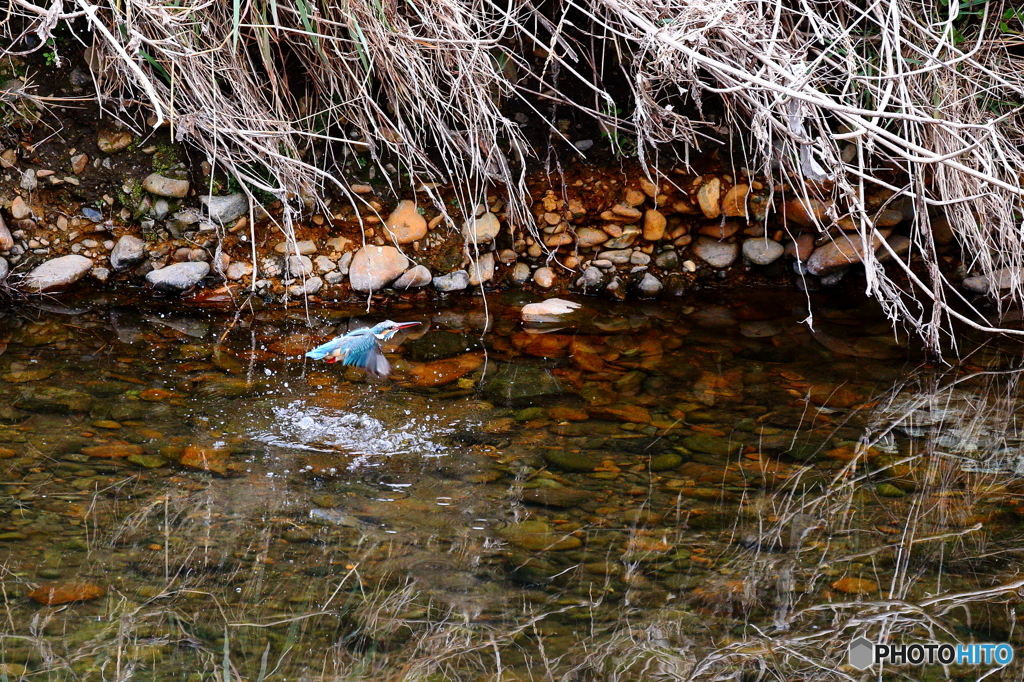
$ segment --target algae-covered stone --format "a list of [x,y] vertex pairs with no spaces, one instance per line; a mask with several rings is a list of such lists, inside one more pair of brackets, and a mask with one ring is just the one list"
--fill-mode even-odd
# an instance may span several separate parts
[[479,339],[469,334],[437,330],[433,330],[416,339],[408,341],[403,345],[409,359],[418,362],[426,362],[451,357],[479,349],[480,345]]
[[86,393],[72,389],[67,389],[51,386],[40,386],[27,389],[13,402],[16,408],[32,412],[60,414],[68,414],[78,412],[88,412],[93,403],[93,397]]
[[564,471],[579,472],[593,472],[600,463],[591,453],[585,452],[575,452],[558,448],[552,448],[544,451],[544,458],[548,463],[556,468]]
[[723,457],[729,456],[736,449],[736,445],[731,445],[727,439],[720,437],[707,434],[695,434],[697,435],[688,436],[682,440],[682,445],[692,451],[701,452]]
[[666,452],[652,457],[648,466],[649,470],[653,472],[660,472],[672,470],[680,466],[683,462],[683,458],[680,454],[673,452]]
[[581,540],[575,536],[554,532],[549,524],[541,521],[530,520],[510,525],[500,530],[499,534],[512,545],[531,551],[557,551],[577,548],[582,544]]
[[531,404],[541,398],[563,394],[563,390],[559,381],[545,369],[529,365],[521,365],[506,363],[500,366],[494,374],[488,377],[484,392],[487,399],[512,405]]

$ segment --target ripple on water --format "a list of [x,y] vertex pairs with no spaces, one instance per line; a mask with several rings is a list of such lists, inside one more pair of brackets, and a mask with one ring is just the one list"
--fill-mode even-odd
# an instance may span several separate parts
[[344,451],[358,457],[349,466],[353,468],[373,458],[412,454],[429,457],[440,457],[447,453],[448,447],[438,440],[454,430],[451,425],[442,423],[437,415],[386,414],[387,421],[361,411],[357,406],[345,412],[312,406],[301,400],[295,400],[287,405],[271,407],[272,417],[270,427],[257,433],[257,440],[275,446],[325,452]]

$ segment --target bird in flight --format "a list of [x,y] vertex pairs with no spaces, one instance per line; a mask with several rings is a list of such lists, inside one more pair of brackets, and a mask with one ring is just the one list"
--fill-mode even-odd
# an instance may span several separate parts
[[381,349],[381,344],[388,341],[401,330],[420,324],[419,322],[397,322],[386,320],[372,327],[353,330],[326,343],[306,353],[306,357],[316,360],[323,359],[329,363],[340,362],[344,365],[359,367],[376,377],[387,377],[392,369]]

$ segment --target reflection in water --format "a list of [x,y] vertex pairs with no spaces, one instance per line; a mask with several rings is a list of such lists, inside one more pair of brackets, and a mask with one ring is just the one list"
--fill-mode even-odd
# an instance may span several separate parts
[[923,365],[904,371],[904,351],[875,310],[819,306],[815,335],[802,326],[804,298],[772,294],[769,300],[728,301],[700,307],[616,306],[584,299],[581,314],[537,335],[522,328],[516,305],[490,302],[490,334],[478,338],[487,318],[479,309],[422,311],[430,329],[392,355],[396,381],[366,384],[361,374],[304,363],[302,353],[346,326],[343,311],[330,311],[310,329],[300,313],[265,311],[239,322],[117,309],[0,317],[0,565],[6,625],[0,635],[0,668],[6,675],[77,679],[525,680],[844,679],[845,646],[852,639],[1017,642],[1021,500],[1016,349],[982,348],[947,374]]

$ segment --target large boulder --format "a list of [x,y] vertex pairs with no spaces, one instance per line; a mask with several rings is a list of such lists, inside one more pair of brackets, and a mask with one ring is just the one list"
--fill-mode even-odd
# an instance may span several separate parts
[[354,290],[369,292],[378,291],[397,279],[409,266],[409,260],[403,253],[393,246],[364,246],[354,253],[349,270],[350,285]]

